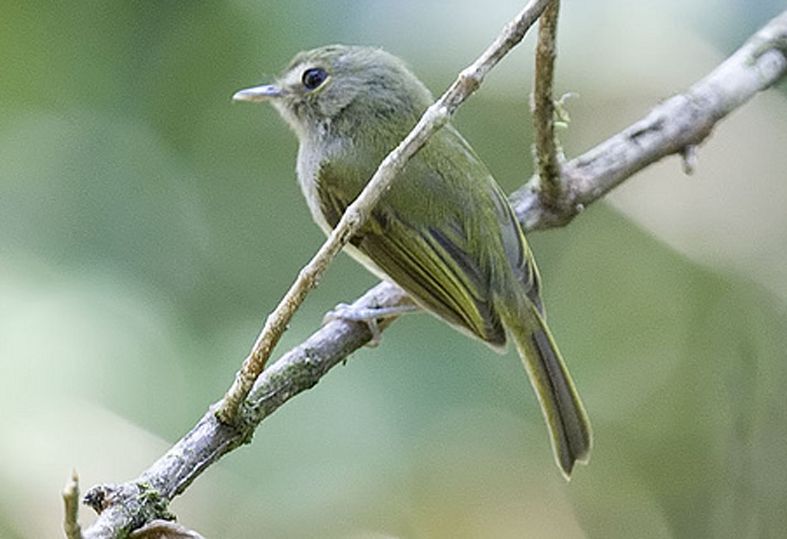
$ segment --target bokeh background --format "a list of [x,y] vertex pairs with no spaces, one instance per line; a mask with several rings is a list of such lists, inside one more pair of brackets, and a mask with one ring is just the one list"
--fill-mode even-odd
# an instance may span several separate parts
[[[551,323],[592,415],[596,442],[591,465],[578,469],[569,485],[557,473],[534,397],[515,353],[499,357],[426,315],[407,317],[386,333],[378,349],[364,349],[264,422],[254,441],[211,468],[171,507],[183,523],[213,538],[280,537],[775,537],[787,527],[787,210],[787,87],[783,83],[739,110],[700,148],[697,172],[687,178],[675,157],[641,173],[565,228],[531,235],[540,264]],[[294,179],[295,139],[269,107],[231,104],[234,90],[269,80],[297,50],[331,42],[377,44],[405,58],[436,93],[442,91],[521,7],[521,2],[418,1],[36,2],[1,0],[0,24],[0,501],[1,538],[57,537],[62,517],[60,490],[74,467],[84,486],[133,478],[185,432],[225,390],[267,313],[323,238],[309,216]],[[580,94],[568,103],[573,123],[560,135],[569,156],[577,155],[644,114],[651,105],[697,81],[785,4],[780,0],[678,0],[647,2],[565,0],[562,11],[557,91]],[[485,87],[459,112],[456,122],[508,191],[531,175],[529,107],[533,36],[490,75]],[[335,303],[352,299],[376,281],[345,256],[339,259],[305,304],[279,348],[281,352],[305,338]],[[83,525],[94,517],[84,508]]]

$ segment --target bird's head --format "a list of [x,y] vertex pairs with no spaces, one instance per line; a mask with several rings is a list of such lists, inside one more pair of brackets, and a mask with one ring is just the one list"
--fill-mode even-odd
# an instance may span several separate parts
[[355,137],[372,136],[382,130],[404,135],[433,100],[426,88],[407,68],[401,60],[378,48],[338,45],[330,45],[302,52],[295,56],[279,78],[271,84],[244,89],[234,94],[234,101],[271,102],[302,141],[311,137],[334,135]]

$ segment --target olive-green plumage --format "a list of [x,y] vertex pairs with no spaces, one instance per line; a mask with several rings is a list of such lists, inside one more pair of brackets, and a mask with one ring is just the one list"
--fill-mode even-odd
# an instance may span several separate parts
[[[376,206],[369,221],[351,241],[350,253],[377,275],[401,285],[423,308],[499,350],[506,344],[506,328],[515,343],[540,402],[549,429],[556,458],[565,475],[569,476],[576,461],[587,462],[591,446],[591,430],[586,414],[546,323],[539,291],[539,275],[522,230],[506,198],[483,163],[450,123],[437,132],[406,166]],[[275,84],[243,90],[234,97],[239,100],[271,102],[297,134],[300,144],[297,163],[298,179],[315,221],[328,233],[371,177],[382,160],[407,134],[434,99],[424,85],[395,57],[379,49],[334,45],[299,53]]]

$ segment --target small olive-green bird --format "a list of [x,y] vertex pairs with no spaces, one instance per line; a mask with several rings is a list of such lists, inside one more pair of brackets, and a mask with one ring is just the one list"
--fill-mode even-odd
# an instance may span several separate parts
[[[467,141],[450,123],[436,133],[407,165],[375,207],[371,217],[347,247],[349,253],[379,277],[400,285],[422,308],[502,352],[509,333],[523,361],[543,411],[557,462],[567,478],[577,461],[587,462],[591,446],[591,428],[584,408],[545,321],[538,270],[522,230],[502,190]],[[298,53],[276,83],[242,90],[233,95],[234,101],[271,102],[298,136],[297,177],[315,222],[327,233],[338,223],[343,213],[373,175],[381,161],[408,133],[434,99],[427,89],[399,59],[377,48],[334,45]]]

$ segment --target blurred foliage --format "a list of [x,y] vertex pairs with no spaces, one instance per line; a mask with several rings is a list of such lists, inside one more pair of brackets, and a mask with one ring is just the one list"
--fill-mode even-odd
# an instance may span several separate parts
[[[374,43],[404,56],[437,92],[520,6],[502,1],[499,7],[441,3],[313,2],[2,2],[0,113],[0,424],[0,537],[52,537],[58,533],[62,512],[57,494],[74,466],[84,485],[133,478],[183,433],[224,390],[268,311],[321,240],[294,182],[295,139],[269,108],[231,105],[228,98],[236,89],[266,80],[297,50],[335,41]],[[254,441],[212,468],[172,505],[182,522],[210,537],[775,537],[787,526],[786,387],[787,314],[783,294],[728,264],[701,263],[672,249],[664,237],[600,202],[567,228],[532,236],[542,271],[551,322],[589,408],[597,437],[592,462],[565,485],[555,468],[532,392],[513,352],[501,358],[425,315],[407,317],[386,333],[381,348],[361,351],[313,390],[293,400],[263,424]],[[661,70],[648,92],[632,86],[612,101],[598,76],[617,58],[582,56],[593,48],[571,37],[603,28],[609,36],[624,25],[614,12],[626,4],[610,0],[586,23],[580,2],[565,1],[561,77],[582,94],[565,145],[580,152],[602,136],[581,126],[596,126],[604,115],[619,129],[654,101],[703,75],[685,58],[675,79],[663,75],[675,58],[651,55],[645,69]],[[517,187],[531,172],[528,107],[530,40],[461,112],[457,122],[507,190]],[[686,35],[705,36],[723,55],[780,8],[777,2],[725,2],[716,19],[701,16],[715,2],[696,0],[637,7],[663,33],[663,21],[677,20]],[[337,262],[298,315],[279,349],[301,342],[335,303],[351,299],[376,281],[344,257]],[[780,158],[756,153],[748,132],[733,133],[736,160]],[[755,178],[765,196],[783,180],[783,174]],[[744,227],[758,216],[752,205],[731,226]],[[414,32],[413,18],[437,21],[428,32]],[[656,179],[680,175],[674,161]],[[725,195],[708,187],[707,198]],[[688,238],[701,249],[705,238]]]

